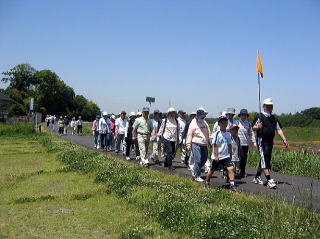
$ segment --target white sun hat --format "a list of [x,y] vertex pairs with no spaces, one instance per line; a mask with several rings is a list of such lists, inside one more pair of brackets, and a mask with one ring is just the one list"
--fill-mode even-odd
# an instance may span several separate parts
[[104,111],[103,114],[103,116],[107,116],[108,114],[108,112]]
[[274,104],[272,99],[270,98],[268,98],[263,101],[263,105],[273,105]]
[[168,108],[167,114],[168,113],[172,112],[176,112],[176,111],[173,107],[172,107]]
[[200,107],[196,110],[199,111],[197,110],[202,111],[204,111],[205,114],[208,114],[208,112],[204,107]]
[[129,117],[134,116],[136,116],[135,112],[130,112]]

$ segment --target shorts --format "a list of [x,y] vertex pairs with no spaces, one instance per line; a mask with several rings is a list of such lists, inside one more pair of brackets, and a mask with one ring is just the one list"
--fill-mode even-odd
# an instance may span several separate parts
[[225,159],[224,159],[217,161],[213,159],[212,161],[211,168],[212,171],[217,171],[221,169],[225,169],[229,167],[233,167],[234,165],[231,160],[231,158],[227,158]]

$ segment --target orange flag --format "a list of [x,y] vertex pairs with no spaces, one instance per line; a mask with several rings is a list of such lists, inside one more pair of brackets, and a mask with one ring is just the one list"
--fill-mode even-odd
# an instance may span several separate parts
[[263,77],[263,73],[262,62],[260,57],[260,53],[261,52],[257,51],[257,60],[256,69],[258,73],[258,75],[259,73],[262,79]]

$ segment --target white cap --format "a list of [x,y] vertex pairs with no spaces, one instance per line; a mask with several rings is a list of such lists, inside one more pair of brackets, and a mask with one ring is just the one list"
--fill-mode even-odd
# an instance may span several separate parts
[[209,114],[207,113],[209,112],[202,107],[200,107],[196,110],[198,111],[199,110],[201,110],[205,112],[205,114]]
[[142,114],[139,110],[136,115],[139,116],[143,115]]
[[268,98],[263,101],[263,105],[273,105],[273,100],[270,98]]
[[134,116],[136,116],[135,112],[130,112],[129,117]]
[[176,112],[176,111],[173,107],[172,107],[168,108],[167,114],[168,113],[172,112]]
[[196,115],[196,112],[191,112],[190,116],[191,115]]
[[103,113],[103,116],[107,116],[108,114],[105,110]]
[[116,119],[116,116],[114,115],[111,116],[112,119]]

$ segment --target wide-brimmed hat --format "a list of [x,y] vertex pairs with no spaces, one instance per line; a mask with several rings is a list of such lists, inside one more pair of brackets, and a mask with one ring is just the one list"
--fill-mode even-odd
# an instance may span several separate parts
[[227,108],[226,112],[224,113],[226,114],[230,114],[235,115],[235,108]]
[[200,110],[204,111],[205,115],[206,114],[207,116],[208,112],[204,107],[199,107],[197,110],[197,111]]
[[192,115],[196,115],[196,112],[192,112],[191,111],[190,116]]
[[240,115],[247,115],[249,118],[249,114],[247,110],[248,109],[241,109],[239,114],[238,115],[240,118]]
[[273,100],[270,98],[268,98],[263,101],[263,105],[274,105]]
[[168,113],[172,112],[176,112],[176,111],[173,107],[172,107],[168,108],[167,114]]
[[130,112],[129,117],[136,116],[135,112]]
[[102,115],[105,116],[109,115],[108,114],[105,110]]

